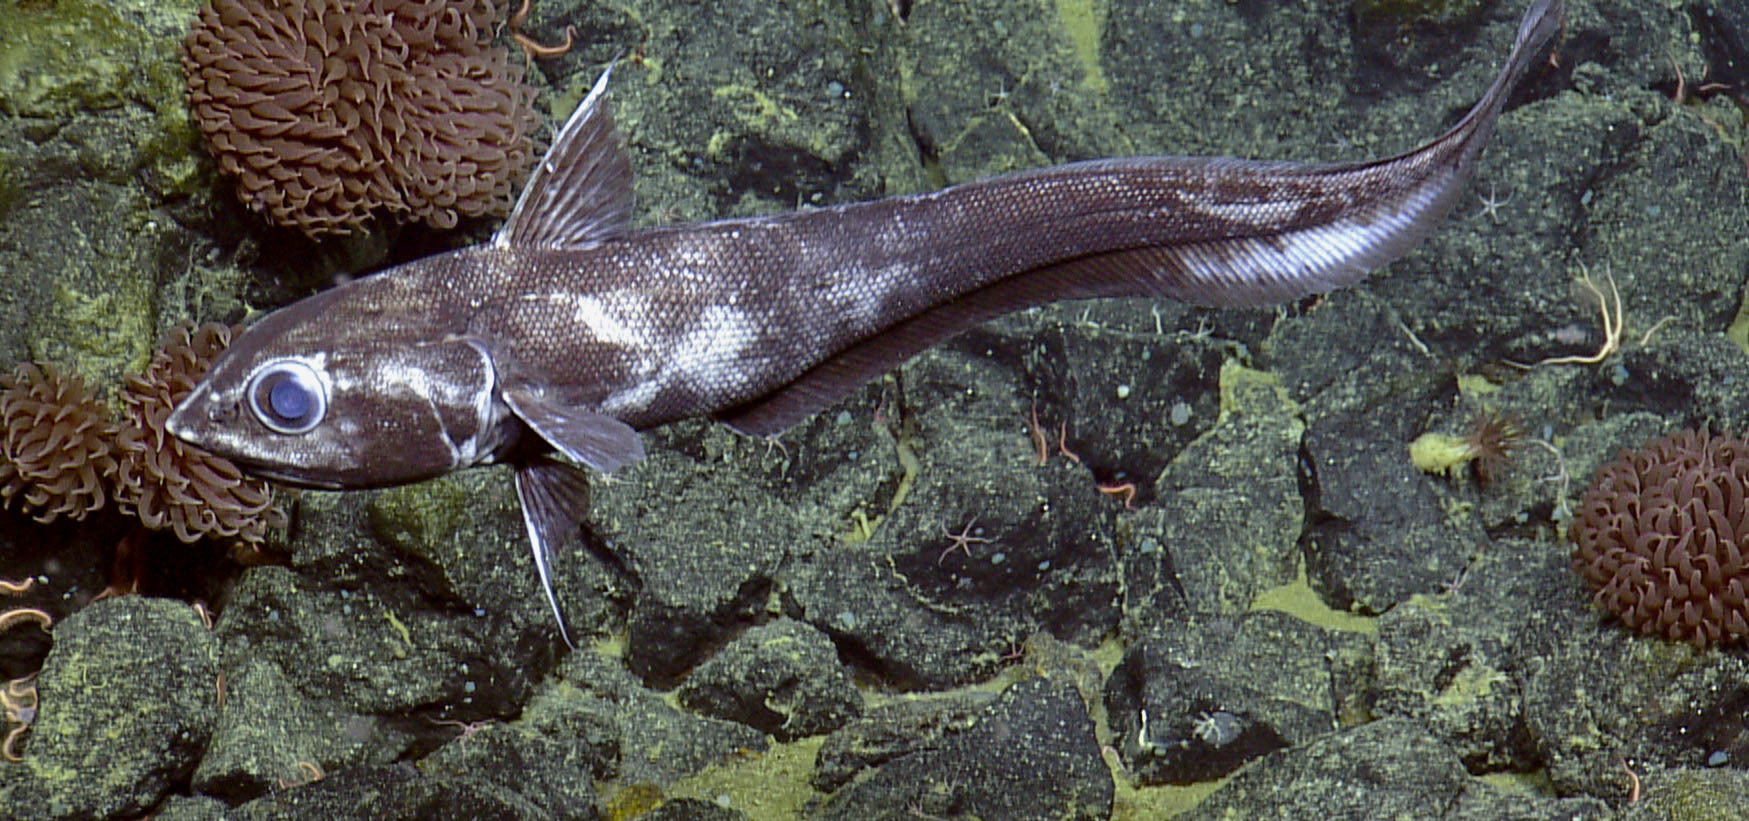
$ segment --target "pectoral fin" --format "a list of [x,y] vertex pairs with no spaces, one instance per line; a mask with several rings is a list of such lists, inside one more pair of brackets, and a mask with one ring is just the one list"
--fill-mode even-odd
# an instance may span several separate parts
[[611,473],[624,466],[643,459],[644,451],[638,433],[626,423],[607,415],[570,407],[530,390],[518,388],[503,391],[502,396],[513,412],[555,449],[571,459],[603,473]]
[[574,650],[551,580],[551,567],[554,548],[575,534],[587,506],[587,480],[576,468],[546,457],[539,457],[517,467],[515,483],[539,581],[553,611],[565,644]]

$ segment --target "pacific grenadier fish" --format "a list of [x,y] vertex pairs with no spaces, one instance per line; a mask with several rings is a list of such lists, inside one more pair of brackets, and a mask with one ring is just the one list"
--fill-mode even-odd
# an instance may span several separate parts
[[1510,91],[1561,26],[1561,0],[1536,0],[1521,23],[1508,61],[1480,101],[1448,132],[1419,148],[1378,162],[1320,164],[1161,156],[1095,160],[1009,174],[930,192],[780,215],[633,230],[631,166],[611,119],[605,70],[557,136],[504,224],[486,244],[420,259],[312,296],[268,314],[239,336],[166,422],[171,433],[270,480],[327,490],[412,483],[483,463],[511,463],[540,581],[569,644],[550,579],[552,547],[577,532],[587,502],[585,477],[554,454],[607,473],[643,457],[638,430],[708,413],[750,435],[774,435],[914,354],[978,322],[1041,303],[1095,297],[1165,297],[1212,306],[1263,305],[1342,287],[1406,252],[1435,228],[1463,190]]

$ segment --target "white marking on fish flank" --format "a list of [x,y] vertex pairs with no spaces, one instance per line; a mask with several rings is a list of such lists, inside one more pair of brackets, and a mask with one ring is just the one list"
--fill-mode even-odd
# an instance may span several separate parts
[[610,394],[601,401],[600,410],[609,415],[622,416],[645,410],[656,397],[663,386],[661,382],[655,379],[639,379],[629,386]]
[[910,280],[914,273],[909,263],[895,263],[871,272],[858,261],[845,269],[831,272],[831,279],[819,290],[819,297],[825,304],[834,319],[851,320],[857,327],[869,327],[879,318],[885,288],[875,287],[875,283],[890,283]]
[[708,274],[713,273],[720,267],[717,263],[717,253],[719,246],[718,242],[706,240],[702,237],[696,240],[678,244],[675,249],[676,267],[684,270],[697,269],[698,273],[694,273],[695,278],[699,273]]
[[570,309],[572,321],[582,326],[599,341],[632,350],[643,350],[651,347],[647,332],[638,327],[638,317],[649,315],[647,298],[639,292],[628,289],[619,289],[600,296],[595,296],[572,292],[558,292],[523,295],[522,300],[533,302],[547,302]]
[[876,253],[890,256],[910,252],[917,242],[914,232],[906,223],[904,213],[896,213],[887,221],[875,227],[872,246]]
[[697,386],[727,383],[737,386],[746,384],[752,378],[748,368],[740,361],[743,353],[759,336],[758,326],[746,312],[730,306],[709,306],[701,312],[695,325],[677,339],[658,377],[659,381],[666,383],[680,379]]
[[1302,197],[1282,196],[1278,198],[1233,202],[1207,196],[1200,192],[1187,195],[1186,203],[1192,211],[1207,216],[1239,224],[1268,228],[1280,223],[1282,219],[1309,204],[1309,200]]

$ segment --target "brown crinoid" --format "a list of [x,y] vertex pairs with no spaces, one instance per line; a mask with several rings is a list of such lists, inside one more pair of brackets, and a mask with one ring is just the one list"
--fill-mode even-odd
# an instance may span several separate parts
[[121,394],[124,416],[117,435],[117,501],[124,512],[135,514],[148,529],[171,529],[180,540],[190,543],[204,536],[237,542],[250,548],[261,544],[269,527],[283,524],[284,514],[272,505],[270,487],[261,480],[245,477],[231,461],[188,446],[168,433],[163,423],[173,409],[191,390],[238,329],[210,323],[197,327],[185,320],[174,327],[144,373],[129,377]]
[[312,235],[349,232],[379,211],[451,228],[460,216],[507,213],[512,185],[532,161],[533,93],[504,49],[488,45],[499,10],[490,0],[212,0],[183,44],[183,60],[194,117],[223,170],[237,178],[239,199],[278,222]]
[[1511,470],[1515,463],[1515,453],[1525,445],[1524,426],[1518,417],[1487,410],[1476,412],[1471,421],[1470,427],[1463,439],[1474,455],[1474,469],[1479,484],[1485,486],[1492,484]]
[[115,428],[108,406],[91,396],[76,373],[64,373],[50,365],[24,363],[11,374],[0,376],[0,502],[16,503],[44,524],[62,516],[78,521],[106,502],[106,485],[113,477],[117,464],[112,444]]
[[1691,642],[1699,649],[1749,636],[1749,442],[1732,435],[1686,430],[1654,440],[1638,451],[1625,452],[1601,468],[1570,526],[1574,567],[1596,588],[1595,600],[1640,632]]

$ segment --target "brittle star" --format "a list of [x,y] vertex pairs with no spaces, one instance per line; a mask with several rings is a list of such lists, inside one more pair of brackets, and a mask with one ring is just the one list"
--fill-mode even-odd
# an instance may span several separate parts
[[[1036,401],[1032,406],[1028,429],[1037,450],[1038,458],[1036,464],[1043,465],[1047,463],[1050,455],[1045,430],[1041,425],[1037,412]],[[1066,446],[1066,419],[1059,424],[1057,440],[1057,449],[1066,458],[1077,464],[1081,464],[1081,458]]]
[[1501,199],[1497,198],[1495,187],[1491,182],[1488,196],[1477,195],[1482,205],[1482,210],[1476,216],[1488,216],[1496,225],[1500,223],[1499,214],[1499,208],[1512,200],[1514,195],[1510,194],[1505,198]]
[[523,0],[521,8],[509,18],[507,27],[513,40],[532,58],[550,58],[560,56],[568,52],[572,46],[575,34],[575,27],[568,25],[565,30],[565,41],[563,45],[553,46],[542,45],[520,32],[520,28],[530,14],[531,0]]
[[429,719],[435,724],[442,726],[453,726],[461,729],[461,733],[453,740],[457,742],[468,740],[481,730],[493,724],[492,720],[488,719],[472,722],[467,722],[451,719]]
[[1116,482],[1112,483],[1095,483],[1096,490],[1101,494],[1112,497],[1122,497],[1125,510],[1134,510],[1133,502],[1139,490],[1134,482]]
[[[1667,49],[1666,54],[1677,77],[1677,83],[1672,99],[1678,106],[1690,103],[1700,103],[1705,101],[1690,93],[1685,76],[1675,57]],[[1733,143],[1726,127],[1713,119],[1697,112],[1695,116],[1714,130],[1722,140],[1729,144]],[[1722,83],[1713,82],[1703,84],[1694,88],[1692,92],[1700,94],[1709,94],[1722,91],[1730,91],[1731,85]],[[1749,152],[1740,152],[1744,163],[1745,172],[1749,174]]]
[[[1609,269],[1605,267],[1605,278],[1609,286],[1610,298],[1606,299],[1601,287],[1590,277],[1588,268],[1581,264],[1581,277],[1576,281],[1593,295],[1599,306],[1604,335],[1604,341],[1596,353],[1589,356],[1569,356],[1546,358],[1536,363],[1540,365],[1559,364],[1598,364],[1619,349],[1621,337],[1624,329],[1624,310],[1618,288]],[[1613,300],[1613,314],[1610,308]]]
[[[1605,268],[1605,280],[1609,286],[1607,298],[1602,288],[1590,275],[1588,268],[1580,264],[1581,274],[1576,283],[1585,289],[1598,303],[1604,335],[1604,341],[1596,353],[1584,356],[1575,355],[1545,358],[1531,365],[1505,360],[1509,364],[1525,370],[1542,365],[1575,364],[1599,364],[1620,349],[1622,337],[1625,331],[1625,314],[1619,290],[1609,269]],[[1675,316],[1665,316],[1644,333],[1639,340],[1639,345],[1646,345],[1655,332],[1674,320]]]
[[[49,630],[53,623],[53,618],[49,613],[41,609],[32,607],[23,607],[0,611],[0,633],[4,633],[19,624],[29,621],[34,621],[45,631]],[[21,582],[13,582],[0,579],[0,594],[9,595],[20,595],[29,591],[35,584],[34,578],[27,578]]]
[[45,631],[49,630],[53,623],[53,617],[45,611],[38,608],[25,607],[8,610],[0,613],[0,632],[4,632],[16,625],[28,621],[34,621]]
[[984,537],[970,535],[978,517],[974,515],[971,520],[964,526],[959,534],[952,534],[944,524],[942,528],[942,535],[948,538],[952,543],[938,557],[937,563],[940,564],[946,556],[955,550],[961,550],[970,559],[974,558],[970,551],[970,544],[975,543],[991,543],[992,539]]
[[7,682],[4,688],[0,688],[0,705],[3,709],[6,720],[16,725],[8,731],[0,742],[0,757],[15,763],[23,760],[17,748],[17,744],[35,719],[39,702],[34,682],[35,673]]
[[299,760],[296,764],[300,771],[302,778],[295,780],[290,780],[283,778],[278,779],[278,784],[281,790],[287,790],[321,781],[326,775],[319,764],[305,760]]

